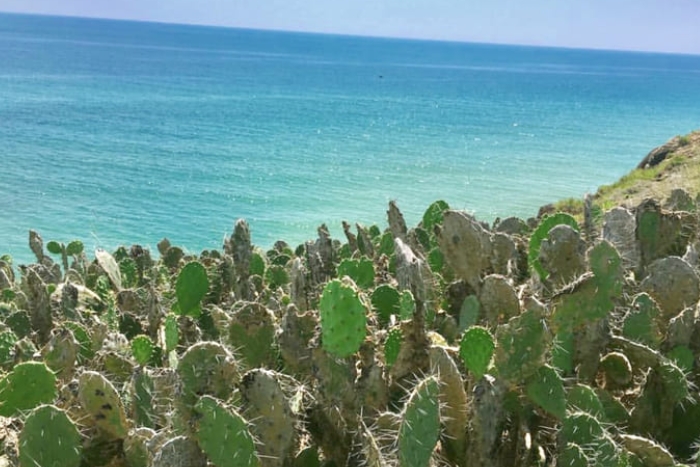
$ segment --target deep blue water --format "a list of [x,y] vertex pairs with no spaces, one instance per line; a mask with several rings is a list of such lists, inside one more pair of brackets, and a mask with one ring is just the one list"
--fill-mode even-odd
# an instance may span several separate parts
[[279,238],[294,245],[314,237],[316,227],[325,221],[339,237],[341,220],[384,226],[387,201],[395,199],[412,225],[432,201],[444,198],[452,207],[469,210],[485,220],[512,215],[531,216],[543,204],[568,196],[579,196],[630,171],[653,146],[700,127],[700,56],[670,55],[364,38],[99,20],[0,14],[0,253],[10,253],[19,261],[28,261],[27,231],[35,228],[48,240],[82,239],[88,247],[138,243],[153,246],[164,237],[195,252],[204,248],[218,248],[238,217],[250,222],[254,242],[266,248]]

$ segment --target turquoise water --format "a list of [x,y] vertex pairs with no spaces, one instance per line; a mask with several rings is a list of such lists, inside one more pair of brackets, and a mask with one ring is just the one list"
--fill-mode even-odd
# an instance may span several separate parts
[[325,221],[339,237],[341,220],[384,226],[387,202],[395,199],[412,225],[432,201],[444,198],[452,207],[469,210],[483,220],[512,215],[533,216],[540,205],[568,196],[579,196],[626,173],[654,146],[700,126],[700,57],[362,38],[98,20],[0,15],[0,253],[10,253],[19,261],[30,261],[26,231],[36,228],[46,240],[81,239],[90,247],[138,243],[153,247],[163,236],[191,251],[219,247],[238,217],[250,221],[254,243],[267,247],[280,238],[294,245],[314,237],[316,227]]

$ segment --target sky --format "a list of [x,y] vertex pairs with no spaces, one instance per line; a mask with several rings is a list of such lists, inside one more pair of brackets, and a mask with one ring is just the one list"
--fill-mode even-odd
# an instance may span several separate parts
[[700,54],[700,0],[378,0],[0,0],[0,11],[10,12],[78,16],[296,31],[478,42]]

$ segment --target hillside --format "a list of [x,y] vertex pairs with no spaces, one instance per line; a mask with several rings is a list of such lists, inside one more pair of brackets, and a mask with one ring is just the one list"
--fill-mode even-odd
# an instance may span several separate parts
[[[633,208],[646,198],[654,198],[662,201],[668,199],[674,189],[682,188],[695,198],[700,194],[700,129],[684,136],[676,136],[663,145],[653,149],[639,164],[636,168],[613,184],[601,186],[593,196],[593,202],[604,211],[616,206],[623,206],[629,208]],[[581,215],[583,203],[578,199],[565,199],[554,204],[554,210],[562,210],[577,216]],[[543,208],[546,212],[553,209],[550,205],[549,209]]]

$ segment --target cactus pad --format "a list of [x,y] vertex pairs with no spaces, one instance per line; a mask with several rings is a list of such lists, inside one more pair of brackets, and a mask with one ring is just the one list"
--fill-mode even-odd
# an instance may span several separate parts
[[379,286],[372,292],[371,301],[373,307],[380,325],[385,326],[389,323],[391,315],[395,315],[399,313],[400,293],[392,286],[388,284],[384,284]]
[[93,423],[104,433],[114,438],[122,439],[126,437],[128,429],[125,410],[118,393],[112,383],[99,373],[91,371],[85,371],[79,379],[78,397],[85,412],[90,415]]
[[402,341],[403,337],[401,329],[398,327],[394,327],[388,331],[384,346],[384,350],[385,360],[386,364],[389,368],[394,365],[399,355]]
[[204,396],[196,403],[195,409],[200,416],[196,437],[200,446],[212,463],[217,467],[256,467],[260,465],[255,449],[254,441],[247,428],[245,420],[234,410],[229,409],[212,397]]
[[539,255],[542,242],[547,236],[550,230],[556,226],[564,224],[572,227],[575,231],[579,231],[579,227],[576,221],[571,215],[564,213],[558,213],[544,218],[532,235],[530,239],[528,254],[528,263],[542,279],[546,279],[548,274],[542,265],[539,259]]
[[358,351],[366,335],[366,318],[367,308],[358,295],[358,291],[351,280],[346,278],[342,281],[338,280],[330,281],[325,287],[319,304],[320,312],[320,320],[322,335],[322,347],[328,352],[338,357],[347,357]]
[[255,369],[245,374],[241,382],[241,389],[246,417],[256,420],[251,430],[260,444],[259,453],[261,457],[265,458],[265,465],[271,467],[282,467],[285,459],[292,455],[296,446],[295,418],[280,385],[281,375],[272,371],[260,369]]
[[25,422],[19,437],[19,461],[21,467],[77,467],[81,465],[81,436],[75,425],[63,411],[51,405],[42,405],[31,412]]
[[587,413],[603,421],[606,419],[606,413],[603,405],[595,391],[589,386],[579,384],[569,389],[567,400],[567,404],[574,412],[578,411]]
[[131,342],[131,349],[133,357],[139,365],[144,366],[150,362],[154,354],[155,350],[154,344],[148,336],[140,335],[133,338]]
[[544,356],[550,340],[550,336],[545,327],[543,320],[544,311],[538,308],[533,308],[510,320],[507,324],[499,326],[496,335],[497,344],[494,361],[498,374],[503,378],[512,382],[522,381],[535,373],[544,362]]
[[22,411],[30,410],[42,404],[50,403],[57,397],[56,380],[55,374],[43,363],[35,362],[25,362],[15,366],[12,372],[0,380],[0,415],[7,417],[17,416]]
[[201,313],[201,301],[206,295],[209,289],[209,282],[206,270],[201,263],[194,261],[184,266],[177,277],[176,288],[177,303],[176,310],[178,314],[188,316],[199,317]]
[[375,274],[373,262],[369,258],[364,257],[359,260],[346,259],[341,262],[338,267],[337,272],[338,277],[348,276],[355,282],[357,286],[363,289],[368,289],[374,285]]
[[483,377],[487,371],[492,359],[495,347],[494,339],[490,332],[485,328],[478,326],[471,326],[464,334],[460,342],[460,356],[465,364],[466,369],[472,372],[477,380]]
[[271,311],[261,304],[244,302],[235,309],[228,328],[228,343],[237,355],[241,357],[249,368],[255,368],[260,366],[275,367],[278,353],[275,337],[276,333],[275,318]]
[[399,431],[398,444],[400,464],[403,467],[428,467],[440,434],[439,397],[440,392],[439,383],[433,376],[419,383],[412,393],[402,415],[401,425]]
[[604,373],[606,383],[610,385],[612,388],[619,387],[623,387],[629,384],[632,380],[632,368],[629,360],[626,355],[620,352],[610,352],[600,359],[600,367]]
[[528,380],[526,387],[526,393],[530,400],[550,414],[561,420],[565,417],[567,403],[563,380],[551,366],[543,366]]

